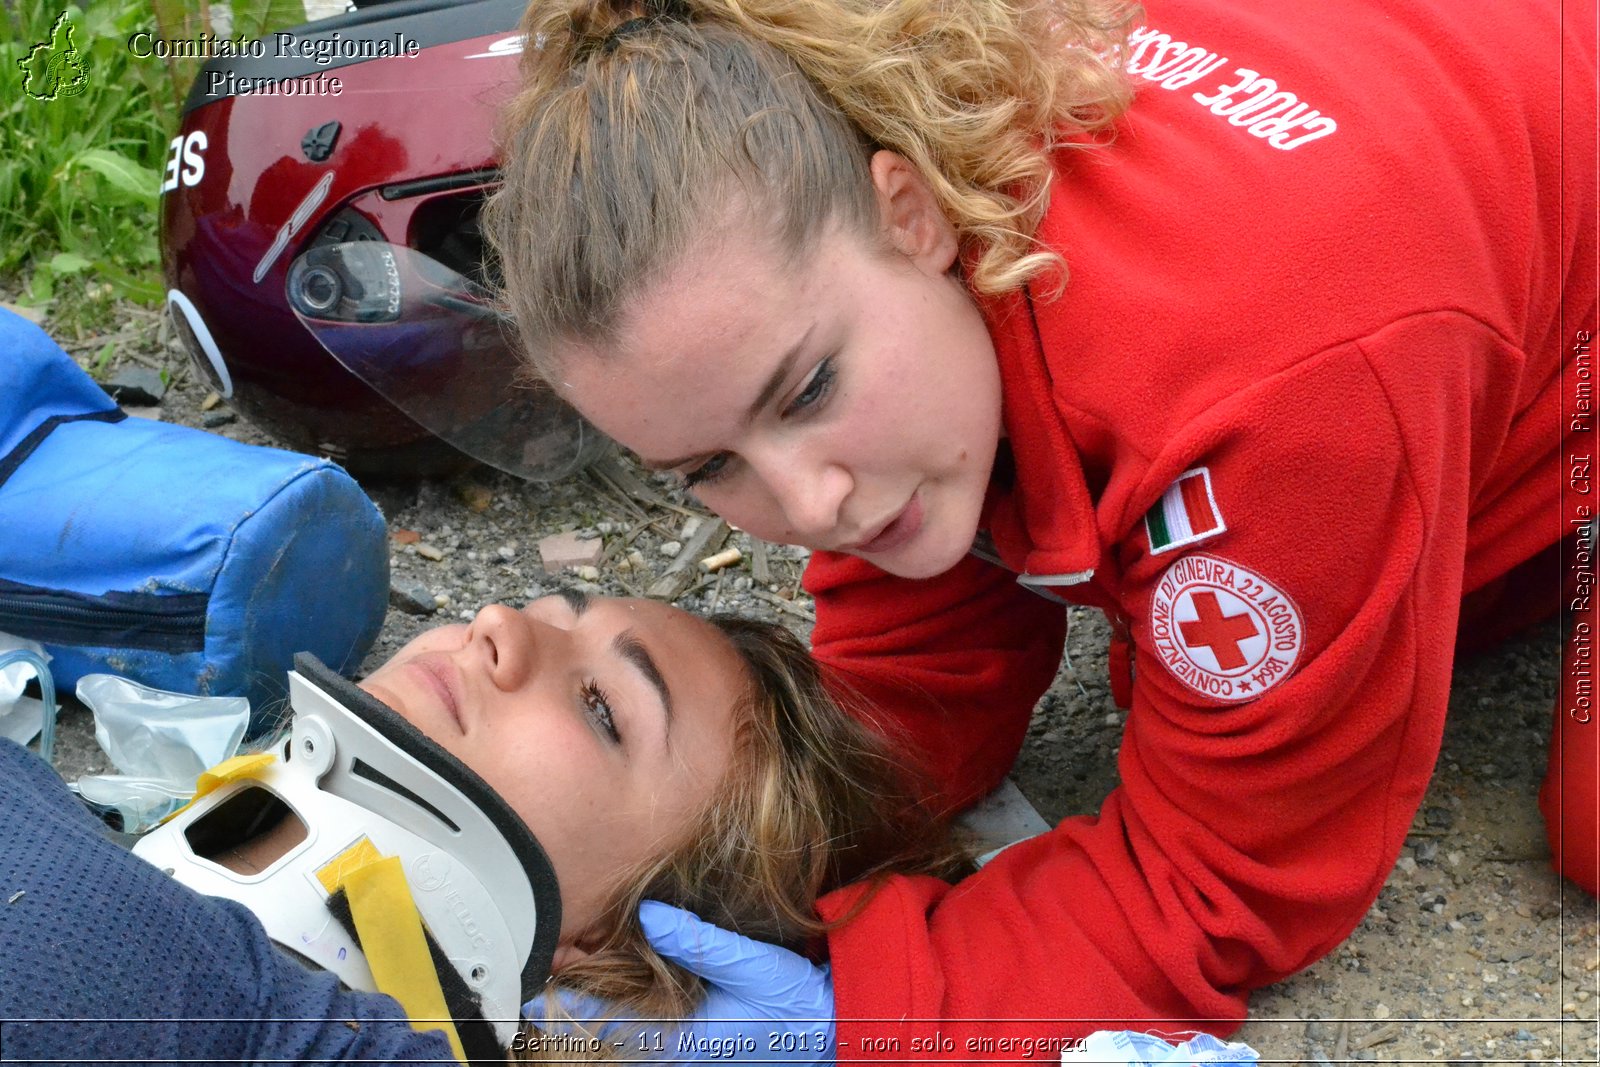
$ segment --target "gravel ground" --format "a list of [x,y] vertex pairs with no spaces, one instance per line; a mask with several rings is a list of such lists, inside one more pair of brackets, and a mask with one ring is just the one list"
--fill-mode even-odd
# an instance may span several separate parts
[[[1535,797],[1542,772],[1559,667],[1556,629],[1548,625],[1457,668],[1449,722],[1438,770],[1397,866],[1370,912],[1345,944],[1303,973],[1257,994],[1252,1021],[1239,1034],[1269,1061],[1314,1064],[1359,1060],[1474,1063],[1600,1061],[1596,1021],[1600,934],[1594,900],[1551,874]],[[368,670],[425,627],[470,616],[473,608],[495,600],[516,603],[570,583],[607,594],[636,595],[680,575],[676,603],[690,611],[735,611],[783,622],[807,634],[812,606],[798,586],[804,551],[757,543],[734,531],[722,546],[740,549],[740,561],[712,574],[701,569],[695,539],[717,530],[716,522],[660,477],[653,479],[619,457],[598,469],[551,487],[535,487],[484,469],[448,482],[368,486],[392,529],[394,593],[383,635],[366,662]],[[1112,784],[1123,716],[1109,698],[1105,665],[1107,629],[1097,612],[1074,611],[1067,665],[1037,710],[1013,778],[1047,820],[1094,811]],[[119,325],[117,355],[105,371],[163,365],[173,370],[173,386],[151,415],[257,443],[271,443],[220,405],[202,411],[207,394],[159,333],[156,316],[130,310]],[[591,571],[546,574],[538,550],[540,539],[567,530],[602,541],[604,555]],[[59,762],[71,774],[100,765],[85,712],[68,710]],[[60,338],[85,362],[102,348],[103,338]]]

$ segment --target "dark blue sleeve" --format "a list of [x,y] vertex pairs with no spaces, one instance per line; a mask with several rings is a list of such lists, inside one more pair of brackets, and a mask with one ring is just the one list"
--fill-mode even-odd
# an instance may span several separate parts
[[413,1032],[397,1002],[385,996],[345,991],[331,974],[308,969],[273,945],[252,913],[235,903],[199,895],[105,838],[98,825],[49,767],[22,747],[0,739],[0,1054],[8,1061],[327,1061],[455,1062],[441,1032]]

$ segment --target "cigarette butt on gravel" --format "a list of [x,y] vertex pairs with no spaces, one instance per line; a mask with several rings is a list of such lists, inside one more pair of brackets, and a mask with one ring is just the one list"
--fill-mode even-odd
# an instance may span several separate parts
[[713,572],[737,563],[742,559],[742,552],[736,547],[731,547],[700,560],[702,568],[709,572]]

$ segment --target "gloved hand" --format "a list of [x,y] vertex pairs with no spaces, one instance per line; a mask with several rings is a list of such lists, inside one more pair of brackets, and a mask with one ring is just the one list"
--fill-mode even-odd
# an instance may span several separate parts
[[816,965],[786,949],[750,939],[705,922],[689,912],[658,902],[645,900],[638,910],[643,931],[658,953],[707,980],[708,992],[701,1006],[678,1033],[665,1037],[664,1057],[679,1061],[700,1059],[751,1060],[831,1067],[835,1061],[834,990],[828,965]]

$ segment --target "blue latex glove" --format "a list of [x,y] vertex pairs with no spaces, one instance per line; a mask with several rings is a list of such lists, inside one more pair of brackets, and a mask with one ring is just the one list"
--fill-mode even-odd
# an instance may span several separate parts
[[[828,966],[816,966],[795,953],[721,929],[688,912],[659,902],[645,901],[639,911],[642,930],[659,954],[707,980],[706,995],[698,1011],[678,1025],[610,1017],[608,1005],[570,992],[561,993],[563,1008],[599,1043],[611,1045],[618,1055],[637,1060],[653,1058],[674,1063],[699,1060],[742,1061],[833,1067],[835,1060],[834,991]],[[526,1004],[524,1014],[536,1021],[545,1015],[542,996]]]
[[704,922],[689,912],[654,901],[644,901],[638,910],[643,932],[659,954],[707,980],[709,990],[701,1006],[676,1035],[666,1035],[663,1052],[676,1061],[703,1059],[776,1062],[831,1067],[835,1062],[834,994],[829,967],[816,965],[786,949],[750,939]]

